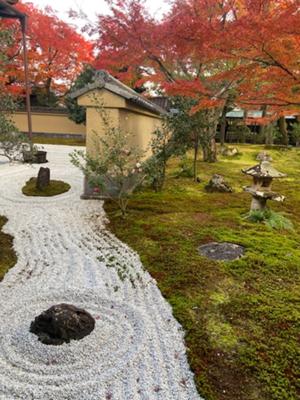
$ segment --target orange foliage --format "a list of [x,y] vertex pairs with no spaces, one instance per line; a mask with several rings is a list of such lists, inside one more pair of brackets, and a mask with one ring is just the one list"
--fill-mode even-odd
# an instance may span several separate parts
[[[40,87],[44,88],[48,92],[51,90],[60,95],[64,94],[66,90],[82,69],[84,63],[89,63],[92,59],[92,44],[81,36],[74,28],[58,18],[49,7],[44,10],[42,10],[30,3],[19,3],[16,7],[20,10],[28,15],[28,23],[27,38],[30,80],[31,86]],[[23,56],[20,27],[18,21],[8,20],[3,20],[0,25],[0,29],[12,29],[14,33],[14,44],[8,51],[8,56],[10,61],[6,67],[5,73],[6,81],[6,87],[10,92],[23,91],[24,85],[24,73]]]
[[111,2],[111,15],[99,17],[99,39],[97,45],[99,52],[95,65],[106,69],[133,86],[142,79],[157,83],[169,93],[189,96],[200,99],[198,109],[223,105],[229,97],[234,98],[234,104],[247,108],[259,108],[266,105],[278,116],[283,111],[300,107],[300,63],[298,55],[300,54],[300,0],[230,0],[226,1],[204,0],[175,0],[170,11],[159,21],[152,18],[147,12],[142,1],[121,0]]

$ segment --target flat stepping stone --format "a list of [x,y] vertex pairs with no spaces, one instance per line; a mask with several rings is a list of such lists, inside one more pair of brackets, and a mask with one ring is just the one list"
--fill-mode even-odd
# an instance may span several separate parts
[[198,250],[200,254],[208,258],[213,260],[226,261],[231,261],[236,260],[240,258],[244,255],[245,249],[244,247],[233,243],[227,242],[210,242],[210,243],[200,246]]

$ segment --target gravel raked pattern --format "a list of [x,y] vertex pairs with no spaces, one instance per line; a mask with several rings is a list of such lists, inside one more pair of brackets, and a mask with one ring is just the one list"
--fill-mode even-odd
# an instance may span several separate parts
[[[138,255],[112,235],[105,227],[106,218],[100,201],[80,200],[82,181],[81,173],[69,163],[70,146],[46,146],[52,178],[63,180],[71,184],[71,190],[65,194],[51,198],[36,198],[24,196],[20,190],[27,179],[37,175],[39,165],[12,165],[0,160],[0,214],[10,218],[4,229],[15,237],[14,245],[18,255],[18,264],[8,272],[0,286],[0,400],[200,400],[187,361],[182,328],[174,318],[170,306],[163,298],[154,280],[143,269]],[[60,302],[70,303],[86,309],[94,316],[96,323],[94,331],[84,339],[59,346],[47,346],[39,342],[37,337],[29,332],[30,321],[44,310]]]

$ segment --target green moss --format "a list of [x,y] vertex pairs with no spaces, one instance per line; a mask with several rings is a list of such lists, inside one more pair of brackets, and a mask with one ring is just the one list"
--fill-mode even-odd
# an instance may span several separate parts
[[218,349],[227,350],[236,347],[238,343],[238,340],[231,325],[228,323],[219,321],[215,318],[210,318],[207,323],[206,326],[212,347]]
[[1,247],[0,256],[0,281],[1,281],[8,270],[14,266],[17,261],[16,253],[15,252],[13,248],[13,237],[9,235],[2,232],[3,227],[7,221],[6,217],[0,216],[0,249]]
[[217,306],[228,302],[229,301],[229,297],[227,293],[221,292],[215,292],[210,295],[210,299],[214,305],[215,304]]
[[71,186],[69,184],[62,181],[55,180],[51,180],[49,185],[43,190],[40,190],[36,188],[36,178],[30,178],[22,189],[23,194],[27,196],[44,196],[42,197],[53,196],[58,195],[66,192],[69,190]]
[[[270,230],[265,224],[254,224],[242,218],[250,209],[251,195],[243,192],[242,187],[250,183],[250,179],[241,173],[241,169],[256,164],[255,158],[262,146],[239,145],[241,158],[228,159],[222,158],[215,164],[198,163],[202,183],[198,184],[187,178],[174,178],[174,173],[178,168],[179,159],[170,160],[165,192],[155,194],[149,190],[136,193],[130,202],[127,221],[118,217],[115,206],[109,202],[105,206],[111,221],[110,228],[119,238],[127,243],[140,254],[143,264],[156,280],[163,294],[173,307],[174,314],[184,328],[190,364],[195,374],[195,380],[199,391],[206,400],[280,400],[284,399],[295,400],[300,397],[299,374],[300,356],[298,339],[300,330],[300,183],[299,179],[300,161],[300,149],[293,149],[285,152],[278,149],[269,150],[276,168],[288,174],[287,178],[275,181],[272,188],[287,197],[283,204],[269,203],[271,209],[288,215],[294,226],[293,232]],[[197,249],[199,245],[211,241],[229,241],[246,246],[245,257],[232,262],[213,262],[199,255]],[[206,194],[203,188],[213,173],[221,173],[236,191],[232,194]]]
[[264,223],[271,229],[285,230],[289,230],[292,231],[293,229],[293,225],[291,221],[280,213],[277,213],[269,209],[265,209],[267,210],[253,210],[248,213],[245,217],[247,219],[251,222],[257,223],[260,222]]
[[34,136],[33,139],[33,143],[40,144],[48,144],[59,145],[80,146],[84,146],[87,144],[86,143],[85,139],[78,138],[54,137],[38,136]]

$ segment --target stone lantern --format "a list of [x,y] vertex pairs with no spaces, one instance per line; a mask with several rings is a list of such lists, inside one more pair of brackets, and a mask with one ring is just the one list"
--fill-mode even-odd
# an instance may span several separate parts
[[281,178],[287,175],[278,171],[273,167],[269,161],[264,161],[259,164],[249,168],[241,170],[244,174],[249,175],[253,177],[253,185],[250,187],[244,187],[244,190],[248,192],[252,195],[251,211],[258,210],[265,210],[266,206],[267,200],[271,200],[278,201],[282,202],[285,198],[284,196],[279,194],[272,191],[271,186],[272,182],[274,178]]

